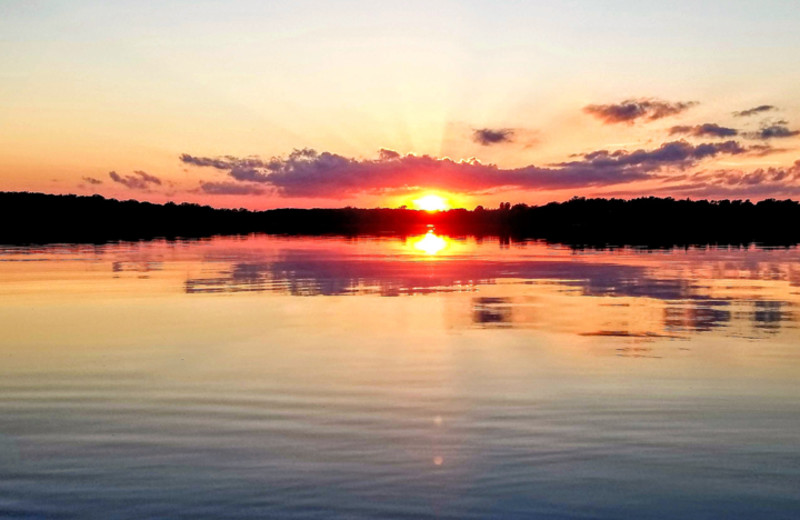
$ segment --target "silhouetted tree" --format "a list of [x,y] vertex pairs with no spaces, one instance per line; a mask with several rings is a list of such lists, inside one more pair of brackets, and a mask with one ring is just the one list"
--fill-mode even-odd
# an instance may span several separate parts
[[119,201],[98,196],[54,195],[23,192],[0,192],[0,243],[92,242],[145,239],[157,237],[174,238],[257,232],[291,234],[423,234],[432,224],[438,232],[453,235],[494,235],[516,240],[534,238],[566,243],[579,247],[610,247],[627,244],[664,247],[693,244],[728,244],[743,245],[753,243],[785,245],[800,243],[800,204],[791,200],[766,199],[755,204],[748,200],[721,200],[717,201],[646,197],[631,200],[574,198],[562,203],[553,202],[540,206],[502,202],[497,210],[487,210],[480,206],[471,211],[460,209],[432,213],[404,208],[280,209],[264,211],[250,211],[243,209],[219,209],[188,203],[155,204],[131,200]]

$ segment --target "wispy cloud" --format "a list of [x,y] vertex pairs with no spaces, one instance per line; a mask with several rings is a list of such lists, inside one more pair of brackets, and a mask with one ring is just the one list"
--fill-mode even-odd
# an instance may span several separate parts
[[607,124],[626,123],[632,123],[640,119],[651,121],[678,114],[683,112],[696,105],[695,101],[672,102],[651,98],[640,98],[638,99],[629,99],[618,103],[604,104],[592,104],[583,108],[584,112],[593,115]]
[[761,105],[752,108],[740,111],[733,112],[734,117],[746,117],[755,115],[770,111],[777,110],[777,107],[773,105]]
[[776,148],[769,144],[755,144],[748,147],[748,153],[749,155],[761,157],[774,154],[786,152],[789,150],[786,148]]
[[[792,197],[800,195],[800,160],[788,167],[759,168],[751,171],[746,171],[734,169],[702,170],[696,172],[661,176],[661,187],[648,188],[648,193],[655,195],[664,195],[694,198],[761,198]],[[607,196],[627,197],[632,196],[641,196],[641,190],[624,188],[620,190],[606,192]]]
[[690,126],[681,125],[677,126],[673,126],[670,130],[670,135],[682,134],[697,137],[719,137],[719,138],[736,136],[739,132],[735,128],[724,127],[714,123],[705,123],[705,124]]
[[263,194],[265,190],[260,187],[247,184],[240,184],[232,182],[205,182],[200,185],[200,190],[207,194],[220,195],[258,195]]
[[494,129],[484,128],[474,130],[473,135],[473,141],[484,146],[513,142],[514,138],[514,130],[510,129]]
[[722,154],[735,155],[750,153],[753,149],[742,145],[736,141],[731,140],[715,143],[705,143],[694,145],[682,140],[665,143],[653,150],[646,150],[642,149],[634,151],[619,150],[614,152],[603,150],[591,152],[583,155],[581,161],[574,161],[559,163],[559,166],[565,167],[589,164],[595,167],[623,167],[643,165],[651,167],[674,166],[683,168],[704,159]]
[[688,180],[707,182],[712,184],[739,185],[756,185],[766,183],[775,183],[785,181],[795,182],[800,180],[800,161],[796,161],[793,165],[787,168],[760,168],[750,172],[745,172],[733,170],[719,170],[711,172],[698,172],[692,175]]
[[103,181],[92,177],[86,176],[85,176],[81,178],[83,179],[82,180],[92,185],[98,185],[103,183]]
[[148,190],[153,186],[162,184],[162,181],[157,177],[140,170],[133,171],[133,175],[128,175],[122,176],[113,171],[109,172],[109,176],[114,182],[119,183],[131,189],[140,190]]
[[762,168],[747,172],[736,170],[701,171],[688,176],[679,184],[662,188],[661,191],[698,197],[749,197],[780,196],[795,196],[800,194],[800,161],[796,161],[792,166],[785,168]]

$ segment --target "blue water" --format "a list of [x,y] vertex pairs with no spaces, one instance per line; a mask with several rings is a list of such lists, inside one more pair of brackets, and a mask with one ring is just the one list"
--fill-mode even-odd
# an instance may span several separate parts
[[0,254],[0,517],[6,518],[736,518],[798,518],[800,514],[800,334],[797,329],[800,274],[798,250],[716,249],[665,251],[573,251],[556,246],[453,239],[440,251],[421,251],[412,239],[307,239],[254,236],[240,239],[4,249]]

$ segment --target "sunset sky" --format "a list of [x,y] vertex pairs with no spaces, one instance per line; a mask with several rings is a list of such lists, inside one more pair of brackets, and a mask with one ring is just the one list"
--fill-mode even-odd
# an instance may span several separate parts
[[407,1],[403,2],[333,1],[2,1],[0,13],[0,190],[90,194],[164,202],[169,200],[258,209],[277,207],[397,206],[439,192],[455,206],[496,205],[501,201],[539,203],[578,196],[665,196],[700,198],[799,198],[800,192],[800,11],[796,0],[744,1]]

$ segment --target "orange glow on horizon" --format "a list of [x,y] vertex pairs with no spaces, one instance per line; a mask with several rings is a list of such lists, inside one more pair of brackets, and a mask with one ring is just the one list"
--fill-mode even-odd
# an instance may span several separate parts
[[431,212],[442,211],[446,211],[454,207],[452,197],[443,195],[436,193],[428,192],[410,201],[415,209]]

